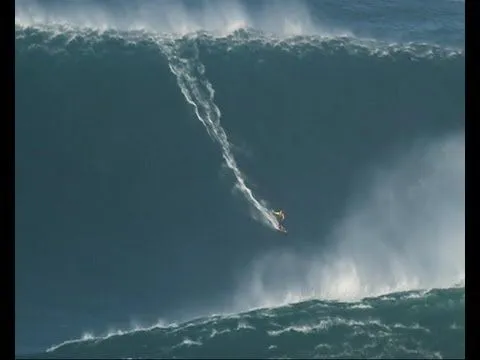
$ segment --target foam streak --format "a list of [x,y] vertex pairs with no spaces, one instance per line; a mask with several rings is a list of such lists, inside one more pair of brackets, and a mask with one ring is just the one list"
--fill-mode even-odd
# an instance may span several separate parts
[[[172,73],[176,76],[178,84],[187,102],[193,106],[196,116],[202,123],[206,129],[210,137],[219,144],[226,164],[236,178],[236,186],[244,197],[260,217],[253,213],[253,218],[259,220],[266,225],[272,228],[278,228],[278,223],[272,212],[257,199],[250,188],[246,184],[245,177],[241,172],[234,157],[227,135],[220,122],[221,114],[220,110],[214,101],[214,90],[212,85],[205,76],[205,68],[199,59],[199,51],[196,44],[192,42],[188,44],[188,49],[181,43],[174,42],[165,47],[164,51],[169,61],[169,67]],[[188,50],[188,56],[184,54],[184,50]]]

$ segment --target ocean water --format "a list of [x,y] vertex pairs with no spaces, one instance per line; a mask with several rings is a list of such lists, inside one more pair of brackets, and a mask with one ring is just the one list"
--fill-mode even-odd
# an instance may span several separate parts
[[365,299],[354,304],[313,300],[282,307],[261,309],[245,313],[226,316],[215,315],[169,326],[158,326],[126,332],[116,331],[98,339],[88,334],[81,339],[65,342],[49,349],[38,358],[127,358],[131,357],[140,358],[223,358],[372,358],[456,358],[465,353],[464,340],[464,292],[461,288],[423,292],[407,292]]
[[[17,357],[56,358],[234,358],[364,358],[456,358],[465,356],[464,303],[465,251],[465,101],[464,2],[443,0],[417,2],[281,1],[43,1],[15,1],[15,340]],[[284,209],[287,234],[279,232],[273,209]]]

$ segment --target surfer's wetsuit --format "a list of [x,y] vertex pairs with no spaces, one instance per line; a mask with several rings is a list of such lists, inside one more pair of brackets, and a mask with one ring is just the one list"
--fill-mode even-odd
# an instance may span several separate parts
[[285,217],[285,215],[283,211],[281,210],[279,211],[273,211],[273,214],[278,218],[279,222],[283,221]]
[[286,230],[282,224],[285,218],[285,215],[283,211],[281,210],[279,211],[273,211],[272,213],[277,217],[278,223],[278,229],[283,232],[286,232]]

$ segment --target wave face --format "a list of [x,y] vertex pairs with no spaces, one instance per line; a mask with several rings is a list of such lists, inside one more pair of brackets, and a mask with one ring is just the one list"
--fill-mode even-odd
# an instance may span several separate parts
[[398,293],[376,298],[368,298],[356,303],[332,302],[314,300],[283,307],[257,310],[232,316],[213,316],[166,327],[154,327],[127,333],[113,333],[97,338],[93,337],[66,343],[50,348],[46,354],[38,354],[35,358],[158,358],[337,358],[452,358],[464,356],[465,297],[462,288],[424,292],[412,292]]
[[[16,354],[35,353],[37,357],[75,358],[162,357],[464,357],[465,200],[464,69],[462,3],[436,0],[435,5],[386,2],[349,7],[348,3],[266,3],[234,2],[193,4],[177,2],[16,2],[15,56],[16,245]],[[288,235],[277,232],[278,223],[270,210],[284,208]],[[434,21],[421,20],[415,5],[436,16]]]

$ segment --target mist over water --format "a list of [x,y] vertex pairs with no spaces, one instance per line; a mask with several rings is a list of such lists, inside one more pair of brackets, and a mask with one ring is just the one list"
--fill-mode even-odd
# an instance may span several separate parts
[[463,133],[455,133],[436,140],[421,141],[389,166],[373,170],[368,178],[356,192],[349,200],[344,216],[333,227],[327,241],[320,248],[294,249],[284,246],[257,257],[248,276],[243,278],[237,300],[239,304],[257,307],[269,307],[316,298],[348,301],[400,291],[448,287],[464,283],[465,275],[465,142]]
[[[464,49],[463,10],[449,1],[414,3],[350,4],[346,2],[152,1],[135,2],[59,1],[16,1],[16,352],[27,353],[50,347],[50,357],[146,356],[227,356],[222,344],[230,343],[237,356],[248,343],[259,357],[293,357],[308,357],[391,356],[458,356],[463,350],[464,296],[451,287],[464,287],[465,238]],[[269,206],[286,210],[287,237],[251,221],[277,227]],[[423,297],[433,299],[423,313],[408,299]],[[395,299],[390,310],[384,311],[383,295]],[[342,349],[339,340],[360,335]],[[355,301],[355,313],[342,301]],[[440,349],[436,344],[443,337],[450,339]],[[387,340],[371,344],[363,337]],[[290,339],[286,349],[276,339]],[[426,313],[438,311],[431,323]],[[446,287],[446,292],[425,290]],[[335,338],[339,328],[347,333]],[[195,323],[187,320],[205,315]],[[453,304],[447,312],[443,303]]]
[[117,2],[116,4],[91,1],[79,2],[74,1],[66,3],[58,2],[16,1],[16,24],[31,25],[60,24],[98,29],[137,30],[145,30],[178,35],[182,36],[200,31],[206,31],[215,33],[219,35],[225,35],[242,28],[253,28],[259,30],[278,34],[289,35],[319,34],[323,30],[313,19],[306,3],[294,1],[274,1],[255,4],[241,1],[200,1],[193,3],[178,1],[151,1]]
[[237,30],[247,28],[281,36],[313,35],[327,37],[353,37],[391,42],[417,42],[441,44],[459,49],[464,47],[464,26],[463,7],[451,1],[440,1],[428,0],[419,4],[415,2],[385,2],[371,6],[367,4],[353,4],[349,1],[281,1],[241,1],[237,0],[183,1],[165,0],[153,1],[95,1],[15,0],[15,22],[24,26],[62,25],[68,27],[83,27],[105,31],[110,30],[148,31],[178,36],[205,31],[221,36],[227,35]]

